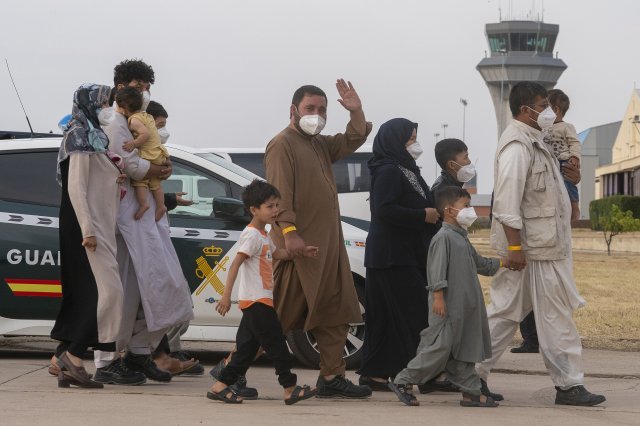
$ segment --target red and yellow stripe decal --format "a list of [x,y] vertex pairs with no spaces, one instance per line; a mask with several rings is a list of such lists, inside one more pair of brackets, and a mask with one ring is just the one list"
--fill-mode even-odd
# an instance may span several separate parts
[[57,280],[45,280],[23,279],[18,279],[4,278],[7,284],[15,296],[22,297],[45,297],[58,298],[62,297],[61,283]]

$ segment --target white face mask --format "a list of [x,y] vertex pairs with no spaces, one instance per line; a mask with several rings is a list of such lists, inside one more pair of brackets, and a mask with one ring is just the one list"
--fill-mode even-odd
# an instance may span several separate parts
[[406,149],[412,157],[415,161],[416,160],[420,157],[423,152],[423,150],[420,144],[417,141],[406,147]]
[[170,134],[166,127],[161,127],[163,128],[157,129],[162,144],[166,144],[167,141],[170,136]]
[[325,126],[326,122],[324,118],[319,115],[307,115],[300,117],[299,124],[300,128],[307,134],[311,136],[315,136],[321,132]]
[[458,214],[456,218],[457,223],[464,229],[466,230],[477,220],[477,216],[473,207],[470,207],[462,209],[458,209],[450,207],[455,210],[458,210]]
[[99,122],[101,126],[107,126],[112,123],[115,117],[115,108],[111,107],[107,107],[109,108],[102,108],[98,115]]
[[[546,109],[539,113],[536,121],[541,130],[546,130],[550,128],[554,123],[557,117],[550,105]],[[536,111],[533,108],[527,107],[534,111]]]
[[145,90],[145,91],[142,92],[143,98],[142,111],[146,111],[148,105],[151,99],[150,96],[150,92]]
[[473,164],[469,164],[464,166],[462,166],[454,161],[460,168],[456,173],[456,179],[460,182],[465,183],[471,180],[476,174],[475,166]]

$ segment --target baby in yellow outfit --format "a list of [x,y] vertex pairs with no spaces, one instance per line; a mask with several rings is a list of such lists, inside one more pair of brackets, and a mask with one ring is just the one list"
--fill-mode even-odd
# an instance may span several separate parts
[[[123,149],[130,152],[137,148],[140,157],[149,161],[153,164],[161,165],[165,163],[169,156],[168,152],[161,142],[153,116],[141,110],[143,97],[137,89],[130,87],[125,87],[117,91],[115,98],[120,113],[127,117],[130,130],[135,140],[123,143]],[[134,216],[136,220],[140,219],[149,207],[147,191],[151,190],[156,205],[155,220],[159,221],[167,212],[164,202],[164,193],[158,178],[132,181],[139,207]]]

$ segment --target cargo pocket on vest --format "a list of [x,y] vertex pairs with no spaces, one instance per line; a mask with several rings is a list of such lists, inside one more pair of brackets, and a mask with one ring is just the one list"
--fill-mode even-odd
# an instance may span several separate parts
[[534,191],[541,192],[546,191],[547,167],[545,163],[540,161],[534,163],[531,170],[532,176],[531,180]]
[[525,233],[525,245],[533,248],[544,247],[550,247],[555,245],[557,237],[556,232],[556,211],[555,207],[548,207],[544,208],[531,208],[524,212],[524,218],[523,225]]

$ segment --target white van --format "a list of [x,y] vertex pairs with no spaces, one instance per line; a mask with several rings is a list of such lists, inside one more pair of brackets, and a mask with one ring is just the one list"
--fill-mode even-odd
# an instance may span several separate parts
[[[344,220],[357,226],[368,228],[362,221],[370,221],[369,195],[370,185],[370,177],[367,162],[372,156],[372,144],[364,144],[357,151],[333,164],[333,169],[339,200],[341,214]],[[215,154],[242,167],[266,179],[263,161],[264,157],[264,148],[205,148],[198,155],[209,153]]]

